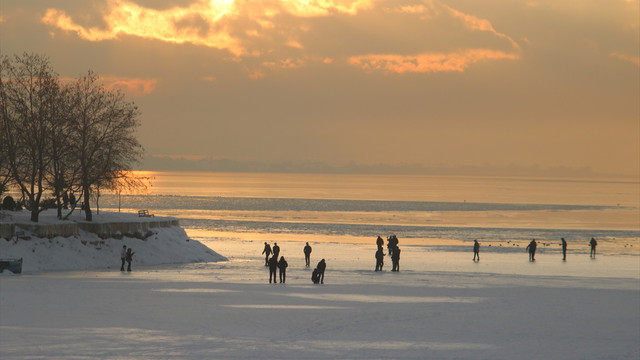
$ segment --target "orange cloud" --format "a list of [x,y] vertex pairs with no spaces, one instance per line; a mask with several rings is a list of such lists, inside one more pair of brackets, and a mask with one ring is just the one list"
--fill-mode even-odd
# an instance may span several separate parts
[[153,92],[157,85],[157,80],[153,79],[130,78],[126,78],[111,76],[101,76],[100,80],[104,85],[106,89],[119,90],[134,96],[142,96],[147,95]]
[[275,62],[273,61],[268,62],[264,62],[262,65],[267,68],[278,69],[289,69],[300,68],[306,64],[306,60],[298,58],[299,59],[288,58]]
[[359,67],[367,71],[383,71],[401,74],[406,73],[462,72],[472,64],[480,61],[506,59],[513,60],[518,59],[520,55],[506,52],[484,49],[470,49],[458,52],[450,53],[427,53],[409,56],[394,54],[390,54],[378,55],[374,54],[350,57],[348,61],[351,65]]
[[[179,44],[187,43],[226,50],[237,56],[246,55],[247,51],[238,38],[232,34],[231,23],[241,15],[250,15],[251,19],[264,28],[270,28],[274,26],[270,19],[284,11],[297,17],[327,16],[334,12],[352,14],[356,14],[358,10],[372,6],[372,0],[289,0],[256,2],[227,0],[196,0],[187,7],[174,7],[169,9],[157,10],[143,7],[131,1],[123,0],[107,0],[107,9],[103,15],[105,28],[85,27],[80,25],[64,12],[56,9],[48,9],[41,22],[66,31],[75,32],[80,38],[91,41],[100,41],[117,39],[122,36],[127,35]],[[254,36],[260,35],[256,30],[248,30],[247,34]]]
[[640,57],[637,57],[631,56],[616,52],[614,52],[609,55],[621,60],[629,62],[636,65],[640,67]]
[[367,9],[373,6],[373,0],[290,0],[281,1],[283,7],[292,15],[302,17],[311,17],[326,16],[334,12],[344,13],[354,15],[360,10]]
[[[98,79],[99,83],[106,89],[111,90],[119,90],[130,95],[138,97],[150,94],[156,89],[157,83],[157,79],[128,78],[116,76],[99,76]],[[71,77],[64,76],[59,78],[59,79],[62,84],[69,85],[74,83],[79,79]]]
[[462,20],[465,26],[470,29],[476,31],[480,31],[489,32],[501,38],[508,40],[514,48],[519,50],[520,46],[510,37],[502,33],[497,32],[493,27],[490,21],[483,19],[478,18],[472,15],[466,14],[445,5],[443,5],[450,13],[453,17]]
[[[318,36],[306,36],[309,32],[322,31],[306,18],[315,17],[334,16],[338,14],[350,15],[340,21],[347,21],[351,18],[361,27],[357,15],[364,10],[394,11],[402,16],[417,17],[425,24],[437,17],[444,17],[455,26],[451,29],[459,30],[458,23],[462,23],[466,31],[481,31],[506,40],[514,50],[512,54],[503,51],[486,49],[481,45],[474,46],[481,49],[463,49],[453,53],[444,53],[424,48],[424,43],[415,43],[416,48],[406,50],[409,54],[370,54],[364,55],[352,54],[344,55],[352,65],[371,70],[380,69],[396,72],[462,71],[472,63],[484,60],[505,59],[517,59],[521,51],[520,46],[510,37],[495,30],[489,21],[454,9],[435,0],[426,0],[420,4],[375,0],[194,0],[188,5],[157,10],[139,5],[132,0],[106,0],[106,6],[102,16],[102,26],[83,26],[66,13],[56,9],[48,9],[42,21],[46,24],[75,33],[81,38],[90,41],[118,40],[126,35],[178,44],[185,43],[224,50],[234,55],[230,61],[242,61],[247,57],[266,57],[259,60],[263,69],[251,73],[250,79],[259,79],[265,76],[264,69],[298,68],[307,64],[314,59],[333,59],[325,54],[313,53],[314,46],[302,40]],[[305,52],[300,58],[305,60],[291,60],[291,49],[297,54]],[[139,85],[139,93],[143,94],[149,88]],[[409,33],[417,29],[406,29]]]
[[[448,53],[426,52],[415,55],[391,54],[370,54],[353,56],[348,59],[348,63],[367,71],[382,71],[401,74],[406,73],[458,72],[463,72],[472,64],[483,61],[504,59],[515,60],[520,59],[521,48],[512,38],[495,30],[490,21],[473,16],[454,9],[444,4],[439,5],[454,19],[460,20],[467,29],[474,31],[488,32],[500,38],[507,40],[514,50],[510,52],[488,49],[465,49]],[[400,12],[411,14],[440,13],[437,8],[430,9],[422,5],[400,6]],[[433,7],[435,3],[428,3]],[[421,19],[425,19],[424,15]]]
[[424,13],[428,11],[428,9],[423,5],[408,5],[406,6],[401,6],[400,9],[401,12],[413,14]]
[[107,28],[101,29],[95,27],[87,28],[77,24],[67,15],[63,12],[55,9],[48,9],[42,20],[45,24],[58,27],[62,30],[76,32],[79,37],[91,41],[99,41],[117,39],[123,35],[128,35],[180,44],[187,43],[226,50],[236,55],[241,55],[246,52],[237,39],[233,38],[223,20],[235,12],[233,0],[223,1],[210,1],[200,0],[184,8],[176,7],[164,10],[149,9],[125,0],[108,0],[107,10],[103,16]]

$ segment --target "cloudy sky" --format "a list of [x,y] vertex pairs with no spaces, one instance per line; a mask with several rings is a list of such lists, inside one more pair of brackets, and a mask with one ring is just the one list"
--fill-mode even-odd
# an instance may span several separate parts
[[469,166],[494,165],[591,167],[594,171],[638,176],[640,161],[640,52],[639,0],[212,0],[1,0],[0,5],[0,50],[3,54],[38,53],[48,55],[59,76],[76,77],[90,69],[98,73],[107,85],[120,88],[142,109],[139,137],[148,155],[208,156],[239,160],[379,164],[413,163],[426,165]]

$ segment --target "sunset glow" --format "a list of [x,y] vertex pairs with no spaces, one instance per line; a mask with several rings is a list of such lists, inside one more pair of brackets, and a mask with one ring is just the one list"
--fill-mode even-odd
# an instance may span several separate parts
[[470,65],[481,61],[501,59],[517,60],[519,56],[515,54],[508,54],[501,52],[489,50],[478,49],[476,50],[467,50],[461,53],[441,54],[422,54],[414,56],[384,55],[367,55],[350,58],[349,61],[352,65],[360,67],[366,71],[379,70],[401,74],[407,72],[420,72],[424,73],[433,72],[447,72],[454,71],[461,72],[467,69]]
[[149,156],[156,154],[182,154],[258,164],[296,164],[282,167],[307,170],[306,166],[390,166],[463,169],[510,172],[520,168],[551,173],[640,176],[640,20],[640,0],[583,1],[477,0],[446,1],[438,0],[152,0],[94,0],[58,2],[35,0],[4,3],[0,20],[3,54],[43,51],[63,78],[73,78],[90,69],[98,73],[105,86],[122,90],[136,101],[142,112],[141,140]]
[[[109,10],[103,14],[107,29],[100,29],[95,27],[87,28],[77,24],[63,12],[55,9],[48,9],[42,20],[46,24],[54,26],[66,31],[76,32],[80,38],[91,41],[99,41],[117,39],[122,36],[129,35],[179,44],[186,43],[228,50],[232,53],[239,55],[246,51],[227,33],[222,20],[231,15],[234,1],[199,1],[186,8],[175,7],[167,10],[161,11],[145,8],[132,2],[121,0],[109,0],[107,6]],[[210,30],[209,26],[223,27],[221,30]]]

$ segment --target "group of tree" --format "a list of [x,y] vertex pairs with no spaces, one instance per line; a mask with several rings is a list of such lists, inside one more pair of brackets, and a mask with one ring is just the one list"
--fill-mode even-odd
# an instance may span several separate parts
[[142,154],[142,148],[134,133],[139,124],[140,112],[134,103],[126,100],[122,92],[105,88],[96,74],[90,71],[73,80],[62,80],[52,69],[48,57],[36,54],[28,54],[8,56],[0,54],[0,196],[5,189],[14,188],[22,194],[22,202],[31,214],[31,221],[37,222],[47,196],[51,195],[57,209],[58,218],[62,218],[64,200],[68,194],[75,194],[82,203],[87,221],[92,221],[91,197],[102,189],[115,189],[136,183],[129,171]]

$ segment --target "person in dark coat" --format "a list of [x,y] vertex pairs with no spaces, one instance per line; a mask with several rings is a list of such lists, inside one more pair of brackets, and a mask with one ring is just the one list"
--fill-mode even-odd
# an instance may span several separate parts
[[392,235],[387,238],[388,242],[387,246],[388,248],[388,252],[390,256],[393,256],[393,251],[394,253],[395,248],[397,248],[399,241],[396,235]]
[[286,281],[286,269],[288,266],[288,264],[283,255],[278,262],[279,275],[280,283],[285,283]]
[[566,259],[567,243],[564,238],[561,238],[561,242],[563,257],[563,261],[566,261]]
[[529,261],[535,261],[535,254],[537,246],[537,243],[534,238],[525,249],[529,252]]
[[590,247],[591,247],[590,256],[590,257],[595,258],[596,252],[597,241],[592,237],[589,243]]
[[476,261],[476,257],[477,257],[477,261],[479,261],[479,248],[480,246],[477,240],[474,240],[474,244],[473,249],[474,254],[473,261]]
[[400,248],[396,246],[396,249],[395,247],[392,257],[391,255],[392,261],[392,271],[399,271],[400,250]]
[[124,245],[123,246],[120,253],[121,259],[121,267],[120,271],[125,271],[125,269],[124,267],[127,255],[127,250],[126,252],[127,247],[128,246]]
[[273,255],[276,259],[276,261],[279,255],[280,249],[280,247],[276,244],[278,243],[274,243],[272,250]]
[[276,271],[278,267],[277,257],[273,256],[268,260],[269,272],[269,283],[272,283],[272,278],[275,285],[277,282]]
[[383,265],[383,260],[385,255],[383,251],[383,247],[379,245],[378,249],[375,254],[376,264],[374,272],[375,271],[382,271]]
[[319,277],[319,273],[317,269],[318,268],[315,268],[312,273],[311,279],[314,284],[318,284],[320,280]]
[[326,269],[326,264],[325,259],[322,259],[317,265],[318,276],[318,280],[319,280],[321,284],[323,284],[325,271]]
[[129,272],[131,272],[131,266],[132,258],[135,253],[135,252],[132,251],[132,248],[128,248],[126,254],[126,258],[125,258],[128,265],[127,270]]
[[312,251],[312,247],[310,246],[308,242],[307,241],[306,245],[303,250],[305,257],[305,266],[308,267],[310,266],[310,255]]
[[271,247],[270,246],[266,241],[265,244],[264,249],[262,253],[263,254],[265,255],[265,266],[268,266],[269,264],[269,256],[271,255],[272,251]]

